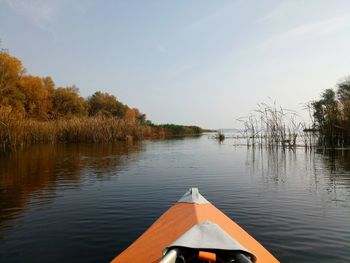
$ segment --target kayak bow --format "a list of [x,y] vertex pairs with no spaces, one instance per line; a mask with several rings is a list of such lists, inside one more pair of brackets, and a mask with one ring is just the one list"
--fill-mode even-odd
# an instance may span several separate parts
[[169,209],[148,229],[132,244],[112,261],[112,263],[141,262],[148,262],[153,263],[157,262],[166,263],[208,262],[243,263],[278,263],[279,261],[272,255],[258,242],[239,226],[204,198],[199,192],[197,188],[191,188],[182,198]]

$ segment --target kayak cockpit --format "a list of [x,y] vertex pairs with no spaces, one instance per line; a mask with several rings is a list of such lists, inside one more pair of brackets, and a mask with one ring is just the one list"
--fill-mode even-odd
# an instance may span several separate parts
[[187,231],[163,251],[164,256],[160,262],[163,263],[176,263],[199,262],[218,262],[229,263],[233,262],[238,263],[252,263],[256,261],[256,257],[248,250],[237,241],[229,235],[218,225],[208,220],[194,226]]
[[179,248],[174,248],[167,252],[167,254],[161,259],[159,263],[208,263],[208,262],[212,263],[216,262],[221,263],[254,263],[255,261],[248,255],[244,253],[237,251],[231,252],[233,251],[215,250],[209,250],[211,249],[204,250],[192,249],[188,248],[178,247]]

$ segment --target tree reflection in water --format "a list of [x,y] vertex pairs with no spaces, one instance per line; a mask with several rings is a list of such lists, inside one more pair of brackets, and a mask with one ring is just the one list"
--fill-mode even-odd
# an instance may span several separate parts
[[115,176],[119,170],[134,158],[128,158],[142,150],[141,143],[127,143],[99,144],[92,145],[90,144],[72,145],[37,145],[5,155],[0,156],[0,238],[2,231],[10,227],[10,221],[20,216],[30,201],[31,197],[35,196],[37,202],[46,203],[51,201],[56,195],[56,189],[61,187],[68,188],[79,188],[83,176],[88,169],[89,178],[93,174],[97,180],[107,180],[111,176]]

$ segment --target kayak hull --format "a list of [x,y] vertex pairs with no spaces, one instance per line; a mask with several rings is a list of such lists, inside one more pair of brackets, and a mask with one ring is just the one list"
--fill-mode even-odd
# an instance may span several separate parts
[[258,242],[243,229],[213,205],[210,203],[200,203],[202,204],[192,203],[178,202],[170,208],[149,228],[133,243],[124,251],[113,260],[112,263],[133,262],[159,262],[162,258],[164,249],[176,240],[192,227],[205,221],[210,221],[220,226],[225,232],[255,255],[258,263],[275,263],[280,262],[272,255]]

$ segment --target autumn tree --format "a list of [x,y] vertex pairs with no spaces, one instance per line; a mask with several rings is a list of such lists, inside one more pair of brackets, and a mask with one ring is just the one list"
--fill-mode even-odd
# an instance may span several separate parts
[[139,124],[145,124],[143,125],[147,124],[146,114],[139,112],[138,117],[137,115],[137,120]]
[[86,100],[80,96],[78,90],[75,86],[63,88],[63,87],[56,88],[55,84],[51,77],[39,77],[25,74],[26,72],[20,60],[10,55],[6,52],[0,50],[0,108],[6,107],[6,112],[19,112],[21,117],[32,118],[42,120],[53,119],[62,117],[79,116],[87,115],[92,116],[100,115],[123,118],[135,124],[146,124],[146,115],[142,113],[136,108],[130,108],[126,105],[122,103],[114,96],[110,94],[101,92],[96,92]]
[[32,118],[43,119],[47,119],[52,107],[52,104],[50,96],[49,91],[45,85],[44,81],[42,78],[29,75],[25,76],[19,81],[18,86],[21,91],[25,96],[25,99],[23,103],[27,117]]
[[130,108],[126,110],[125,117],[126,120],[132,123],[136,123],[137,119],[137,117],[139,113],[138,109],[132,108],[134,109],[130,109]]
[[98,91],[88,98],[88,102],[89,114],[90,116],[94,116],[98,114],[102,114],[106,116],[113,116],[124,117],[125,114],[128,108],[127,106],[122,103],[118,101],[116,97],[107,93],[103,93],[99,91]]
[[55,117],[59,117],[66,116],[81,115],[79,116],[87,115],[87,108],[86,101],[79,95],[78,90],[75,86],[71,86],[73,87],[58,88],[53,91],[52,97],[52,101],[53,113]]
[[53,93],[55,88],[55,84],[51,77],[45,77],[41,79],[43,80],[42,81],[45,88],[49,93],[50,94],[52,94]]
[[23,111],[23,104],[25,97],[23,93],[19,90],[18,86],[18,82],[22,77],[25,73],[25,70],[22,65],[21,61],[16,58],[11,56],[5,52],[0,51],[0,106],[10,106],[16,109]]
[[125,119],[133,123],[141,124],[145,124],[146,122],[146,115],[142,113],[136,108],[128,108],[126,111],[125,115]]

